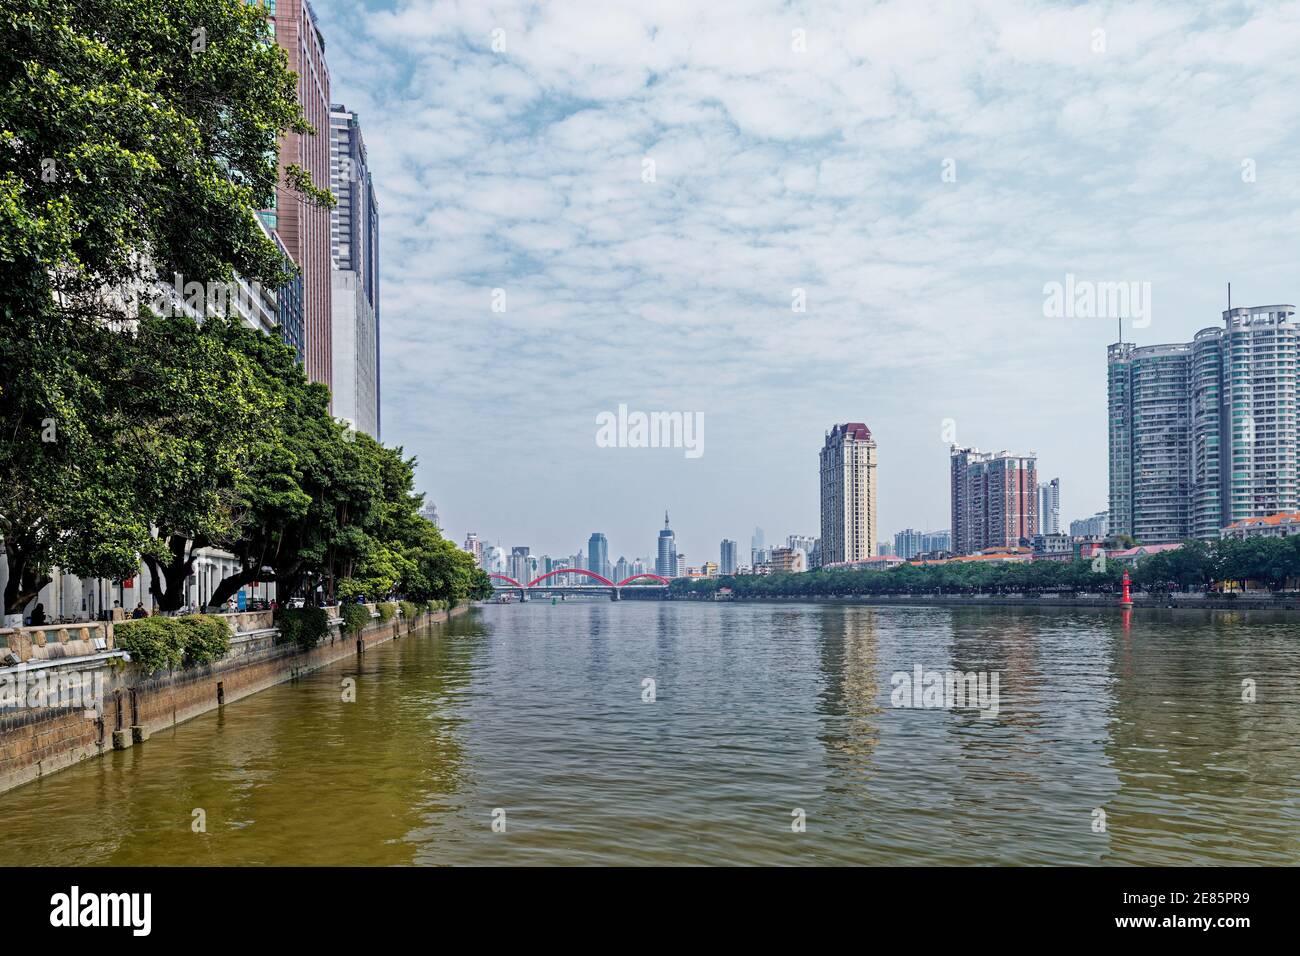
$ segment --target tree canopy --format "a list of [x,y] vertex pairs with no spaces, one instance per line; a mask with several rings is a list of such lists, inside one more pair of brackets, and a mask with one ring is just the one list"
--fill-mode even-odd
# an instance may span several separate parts
[[257,211],[274,206],[277,184],[293,189],[302,203],[333,204],[328,187],[291,165],[279,184],[278,139],[288,131],[317,136],[296,104],[297,80],[282,49],[267,39],[267,10],[240,0],[0,0],[0,475],[0,534],[9,571],[4,597],[6,613],[21,612],[58,567],[84,577],[126,577],[145,561],[155,602],[165,609],[179,608],[196,549],[210,545],[235,553],[242,567],[213,596],[223,598],[251,581],[273,579],[285,592],[322,582],[331,595],[354,588],[456,600],[487,587],[456,558],[443,574],[430,571],[448,556],[438,533],[417,523],[412,459],[348,431],[330,417],[325,387],[308,383],[288,348],[221,313],[193,317],[153,308],[159,282],[281,285],[295,270],[257,222]]

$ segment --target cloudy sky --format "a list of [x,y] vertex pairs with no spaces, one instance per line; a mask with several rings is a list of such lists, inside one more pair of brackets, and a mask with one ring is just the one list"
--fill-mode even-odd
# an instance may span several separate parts
[[[866,421],[878,442],[880,532],[948,526],[946,419],[963,445],[1038,453],[1041,477],[1061,476],[1064,519],[1106,508],[1105,345],[1117,338],[1115,317],[1045,317],[1045,285],[1066,280],[1150,283],[1150,321],[1124,334],[1141,345],[1183,340],[1218,321],[1231,280],[1235,305],[1300,301],[1297,237],[1300,11],[1295,4],[794,3],[579,0],[534,3],[314,0],[326,37],[334,100],[359,112],[381,201],[383,438],[420,457],[419,484],[438,505],[446,531],[554,554],[575,552],[595,529],[609,534],[611,557],[650,555],[666,507],[689,563],[717,558],[719,538],[736,538],[745,553],[755,524],[772,540],[818,530],[817,450],[833,422]],[[703,413],[704,455],[689,460],[681,449],[598,448],[595,417],[622,404],[634,410]],[[505,312],[493,311],[493,289],[504,290]]]

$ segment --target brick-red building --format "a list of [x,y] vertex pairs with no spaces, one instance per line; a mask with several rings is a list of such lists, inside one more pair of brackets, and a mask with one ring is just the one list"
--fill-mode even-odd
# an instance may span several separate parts
[[955,555],[972,554],[991,547],[1015,547],[1030,540],[1038,531],[1038,507],[1036,457],[1018,456],[1007,452],[983,453],[974,448],[962,449],[952,446],[950,459],[951,479],[952,550]]
[[279,159],[280,181],[277,190],[274,227],[302,273],[302,302],[304,337],[304,362],[307,378],[332,386],[331,209],[308,203],[284,185],[284,168],[294,163],[307,171],[316,187],[328,190],[331,186],[330,139],[330,79],[325,57],[325,43],[310,5],[304,0],[277,0],[273,10],[276,42],[287,51],[290,69],[298,75],[298,97],[304,116],[316,131],[316,135],[287,134],[281,139]]

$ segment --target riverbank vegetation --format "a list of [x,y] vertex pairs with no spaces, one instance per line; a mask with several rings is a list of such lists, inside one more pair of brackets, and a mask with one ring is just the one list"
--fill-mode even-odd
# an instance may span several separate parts
[[[9,574],[4,595],[5,613],[20,613],[58,569],[86,578],[131,578],[144,561],[153,603],[162,611],[180,610],[199,549],[212,546],[236,555],[240,568],[217,584],[208,601],[215,607],[252,582],[274,582],[282,600],[293,594],[451,601],[491,595],[489,579],[419,513],[423,497],[413,492],[415,460],[333,419],[325,386],[308,382],[293,348],[246,325],[234,304],[247,285],[281,288],[297,271],[258,224],[257,212],[275,206],[277,184],[296,191],[295,201],[330,205],[329,183],[314,183],[299,167],[277,168],[277,139],[287,131],[319,136],[302,117],[284,50],[266,40],[266,8],[218,0],[13,0],[0,15],[0,72],[7,86],[0,102],[0,249],[0,532]],[[159,296],[161,286],[190,287],[206,290],[196,303]]]
[[150,672],[165,668],[190,667],[208,664],[223,657],[229,649],[230,631],[227,622],[222,617],[207,615],[189,615],[181,618],[153,617],[117,623],[114,633],[116,647],[129,653],[133,662]]
[[[737,576],[673,581],[669,590],[675,595],[709,595],[726,586],[737,597],[1028,593],[1065,592],[1107,593],[1118,590],[1125,566],[1113,560],[1084,559],[1067,562],[1053,561],[1010,562],[973,561],[923,565],[903,564],[887,570],[818,570],[805,573]],[[1186,543],[1182,547],[1141,558],[1130,570],[1133,585],[1147,591],[1206,591],[1227,586],[1278,589],[1300,583],[1300,537]]]

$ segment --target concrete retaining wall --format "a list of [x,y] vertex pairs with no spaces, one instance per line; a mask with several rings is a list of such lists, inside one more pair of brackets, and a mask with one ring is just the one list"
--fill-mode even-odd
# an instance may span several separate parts
[[340,622],[335,622],[328,637],[310,651],[275,643],[276,631],[256,627],[232,637],[229,654],[211,665],[143,675],[136,665],[125,664],[120,651],[0,669],[0,680],[33,682],[60,679],[86,684],[101,681],[102,703],[93,711],[81,706],[33,707],[18,706],[0,709],[0,793],[116,747],[121,748],[146,740],[150,734],[359,652],[431,623],[444,622],[468,608],[464,604],[447,612],[427,613],[409,621],[398,616],[385,624],[375,617],[358,638],[342,635]]

